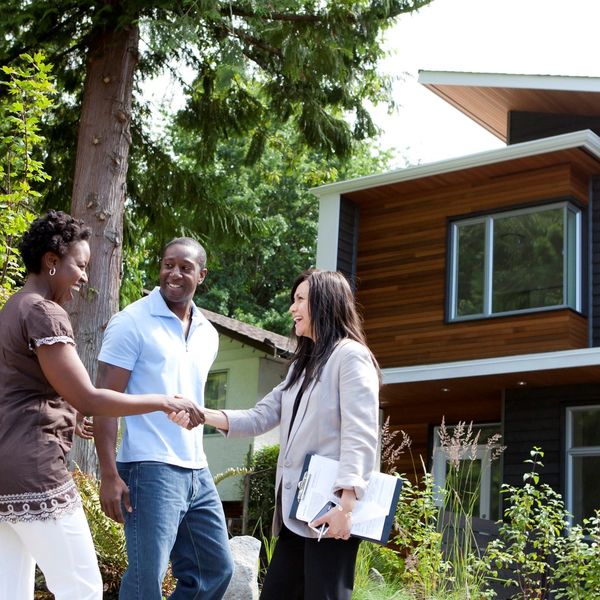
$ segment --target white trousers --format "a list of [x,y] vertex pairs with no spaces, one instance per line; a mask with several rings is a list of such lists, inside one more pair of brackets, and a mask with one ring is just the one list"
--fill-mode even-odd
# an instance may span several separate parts
[[55,595],[55,600],[102,600],[103,587],[90,530],[82,508],[78,507],[74,512],[66,514],[57,519],[14,523],[0,522],[0,600],[32,600],[34,596],[34,584],[35,564],[37,563],[44,575],[48,589]]

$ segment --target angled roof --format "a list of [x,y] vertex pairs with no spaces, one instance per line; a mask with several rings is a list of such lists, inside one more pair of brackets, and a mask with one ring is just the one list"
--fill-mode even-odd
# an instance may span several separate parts
[[204,315],[218,331],[243,343],[254,347],[264,352],[280,357],[289,357],[295,348],[290,338],[278,334],[202,308],[199,308]]
[[420,70],[418,82],[442,98],[506,143],[507,139],[508,112],[515,111],[566,114],[588,116],[600,116],[600,78],[596,77],[537,75],[522,75],[487,73],[472,73]]
[[555,160],[554,155],[557,152],[581,149],[596,160],[600,160],[600,138],[589,129],[511,145],[506,147],[406,168],[396,169],[379,174],[371,175],[320,186],[310,190],[319,198],[344,194],[349,194],[383,186],[438,176],[443,176],[448,184],[453,173],[459,178],[461,171],[485,167],[489,168],[517,159],[535,157],[538,164],[544,159],[539,158],[546,155],[550,161]]

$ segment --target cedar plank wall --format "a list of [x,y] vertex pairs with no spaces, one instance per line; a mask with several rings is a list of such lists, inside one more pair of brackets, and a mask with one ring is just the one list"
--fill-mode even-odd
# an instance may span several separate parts
[[[445,322],[447,221],[449,217],[524,205],[573,195],[583,206],[587,204],[589,173],[597,171],[598,164],[576,152],[567,152],[556,159],[533,157],[505,167],[495,166],[404,182],[347,194],[360,208],[357,267],[358,290],[357,298],[362,307],[369,344],[383,368],[582,347],[588,346],[587,320],[569,309],[451,324]],[[396,465],[398,470],[412,476],[421,472],[420,456],[428,469],[432,441],[431,428],[445,418],[447,424],[455,424],[460,420],[478,423],[502,421],[502,399],[500,391],[491,391],[474,379],[465,396],[452,390],[448,395],[434,389],[426,398],[406,395],[401,384],[382,387],[381,398],[393,430],[403,429],[412,439],[412,447],[402,455]]]
[[542,200],[574,196],[583,203],[587,203],[588,183],[586,178],[575,173],[567,162],[549,167],[471,181],[467,178],[459,185],[441,185],[407,182],[348,195],[350,199],[360,200],[360,224],[357,261],[358,301],[363,307],[368,341],[382,367],[395,367],[588,347],[587,320],[570,310],[559,310],[457,323],[445,323],[446,281],[446,248],[449,217],[530,204]]

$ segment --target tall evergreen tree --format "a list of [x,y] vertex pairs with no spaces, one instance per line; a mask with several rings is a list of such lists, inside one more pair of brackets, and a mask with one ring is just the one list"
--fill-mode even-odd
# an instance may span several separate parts
[[[247,161],[257,160],[270,134],[290,122],[308,144],[326,154],[347,155],[353,141],[375,133],[365,102],[384,100],[388,89],[377,74],[377,62],[382,53],[381,33],[393,23],[394,17],[428,4],[430,0],[280,0],[275,4],[266,0],[245,1],[197,0],[4,0],[0,5],[0,63],[8,64],[21,52],[44,50],[57,75],[59,88],[66,93],[55,114],[54,147],[50,148],[48,172],[53,175],[55,198],[71,196],[71,213],[92,226],[90,283],[86,297],[79,299],[72,313],[80,356],[93,376],[103,327],[118,307],[123,233],[123,218],[127,195],[127,173],[132,136],[147,140],[133,102],[134,85],[174,64],[184,64],[195,72],[193,84],[185,89],[189,100],[181,123],[200,132],[196,153],[201,162],[211,162],[220,139],[241,134],[248,136]],[[173,174],[157,184],[172,189],[171,203],[155,214],[180,214],[188,209],[191,216],[210,220],[208,197],[193,177],[178,181]],[[72,169],[72,194],[65,173]],[[71,151],[77,129],[76,154]],[[218,218],[211,222],[216,228],[222,221]]]
[[[270,132],[290,121],[308,144],[328,154],[347,155],[352,141],[375,133],[364,102],[384,98],[387,90],[377,73],[377,62],[382,53],[381,33],[393,23],[394,17],[427,4],[431,0],[330,0],[318,3],[308,0],[233,2],[211,0],[3,0],[0,10],[0,62],[7,63],[24,51],[44,49],[67,96],[54,122],[66,141],[73,141],[75,121],[68,101],[79,114],[76,154],[62,155],[61,160],[74,167],[71,212],[89,223],[94,231],[88,299],[80,301],[73,314],[83,359],[92,372],[101,330],[118,305],[124,205],[126,198],[126,179],[132,134],[134,74],[146,78],[177,62],[192,68],[197,77],[187,91],[189,99],[182,122],[200,132],[197,154],[202,162],[211,161],[219,140],[231,135],[248,134],[247,160],[256,160]],[[185,206],[201,212],[206,196],[190,185],[197,196],[173,197],[171,207]],[[64,176],[55,184],[66,195]]]

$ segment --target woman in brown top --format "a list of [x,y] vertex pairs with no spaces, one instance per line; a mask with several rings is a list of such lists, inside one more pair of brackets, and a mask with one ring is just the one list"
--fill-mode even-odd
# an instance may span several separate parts
[[123,416],[159,411],[169,414],[187,412],[184,426],[191,428],[201,423],[202,417],[194,401],[157,394],[129,395],[94,387],[76,352],[71,324],[62,305],[69,301],[87,280],[86,268],[91,254],[87,240],[92,232],[83,223],[60,211],[51,211],[36,220],[24,236],[20,248],[27,272],[24,287],[12,296],[0,312],[0,600],[28,600],[33,598],[34,570],[36,562],[44,574],[49,588],[57,600],[102,600],[102,586],[93,544],[77,490],[67,467],[66,455],[71,447],[77,411],[84,415]]

